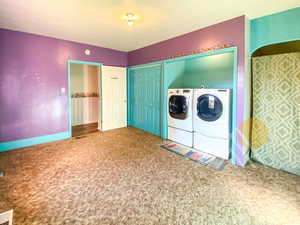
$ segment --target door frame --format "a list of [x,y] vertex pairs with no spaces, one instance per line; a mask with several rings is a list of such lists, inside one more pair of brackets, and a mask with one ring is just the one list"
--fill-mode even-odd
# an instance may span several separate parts
[[[126,100],[122,101],[126,103],[124,104],[126,108],[125,109],[126,115],[124,118],[124,120],[125,126],[122,125],[120,128],[118,125],[118,127],[106,129],[103,128],[103,121],[104,123],[103,117],[104,113],[103,112],[103,94],[106,92],[103,92],[104,88],[101,88],[101,100],[102,104],[101,109],[101,117],[102,121],[101,126],[101,130],[104,131],[121,128],[129,126],[128,125],[128,78],[127,67],[123,66],[119,66],[101,65],[103,66],[101,70],[101,87],[105,86],[104,83],[105,76],[103,76],[105,73],[104,68],[106,67],[122,69],[122,77],[123,75],[125,76],[124,83],[126,87],[125,86],[124,93],[126,96],[125,95],[125,99]],[[123,74],[123,69],[125,70]],[[108,86],[110,86],[109,84]]]
[[[80,64],[87,65],[98,66],[99,68],[98,74],[99,80],[98,78],[99,88],[101,85],[101,66],[103,65],[102,63],[86,61],[69,59],[67,62],[68,68],[68,113],[69,125],[69,129],[70,137],[72,137],[72,107],[71,100],[72,102],[71,95],[71,64]],[[98,118],[101,120],[97,122],[102,124],[102,106],[101,109],[101,117],[100,119],[98,114]],[[102,98],[102,87],[101,90],[99,92],[99,97]],[[98,130],[99,128],[99,123],[98,125]]]
[[160,67],[160,114],[160,123],[159,121],[160,127],[160,137],[163,137],[163,109],[163,101],[162,97],[164,85],[163,83],[164,77],[164,73],[163,75],[164,70],[163,66],[164,62],[162,61],[158,61],[160,62],[154,62],[132,66],[127,67],[127,122],[128,126],[132,126],[132,105],[131,101],[132,87],[131,89],[132,81],[132,77],[130,73],[131,71],[145,68],[158,67]]

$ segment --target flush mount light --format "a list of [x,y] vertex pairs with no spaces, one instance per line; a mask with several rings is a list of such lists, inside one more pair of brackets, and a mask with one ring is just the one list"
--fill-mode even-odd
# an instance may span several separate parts
[[124,17],[125,20],[127,20],[127,24],[130,26],[133,26],[134,24],[134,22],[137,18],[137,16],[132,13],[127,13]]
[[88,49],[86,49],[84,53],[86,54],[84,55],[90,55],[91,53],[92,52]]

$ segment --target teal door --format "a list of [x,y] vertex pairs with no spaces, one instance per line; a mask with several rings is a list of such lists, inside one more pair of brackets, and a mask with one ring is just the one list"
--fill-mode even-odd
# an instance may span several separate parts
[[129,106],[130,112],[129,125],[159,136],[161,135],[161,114],[160,109],[161,101],[160,103],[161,95],[161,65],[143,68],[135,68],[129,70]]

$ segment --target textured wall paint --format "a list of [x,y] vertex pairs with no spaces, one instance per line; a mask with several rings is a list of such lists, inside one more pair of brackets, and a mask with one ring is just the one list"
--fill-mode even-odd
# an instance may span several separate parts
[[[0,142],[5,142],[63,132],[68,130],[68,83],[67,60],[72,59],[104,63],[106,65],[123,66],[127,66],[127,53],[114,50],[41,36],[2,29],[0,29],[0,132]],[[91,55],[88,56],[83,53],[86,48],[91,49]],[[61,88],[65,88],[65,93],[61,93]]]
[[251,54],[256,50],[261,47],[273,44],[279,43],[296,40],[300,40],[300,27],[299,23],[300,15],[300,7],[274,14],[259,18],[251,20],[251,43],[250,52]]
[[[128,65],[137,65],[166,59],[170,56],[178,55],[184,52],[190,52],[197,49],[206,48],[222,44],[230,43],[234,46],[238,46],[238,80],[237,84],[238,88],[237,93],[237,128],[243,122],[244,112],[244,98],[245,54],[245,35],[246,19],[244,15],[236,18],[189,33],[164,41],[139,49],[132,51],[128,53]],[[243,146],[237,145],[236,151],[237,161],[237,165],[243,166],[245,163],[245,156],[243,150]]]

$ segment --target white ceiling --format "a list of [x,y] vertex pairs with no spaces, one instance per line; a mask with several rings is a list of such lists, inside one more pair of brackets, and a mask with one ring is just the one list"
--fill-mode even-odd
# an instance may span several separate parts
[[[124,51],[128,51],[136,49],[217,23],[229,19],[239,16],[244,15],[250,18],[254,18],[300,6],[299,0],[197,0],[15,0],[0,0],[0,27],[20,31],[28,32],[38,34],[100,46]],[[133,27],[129,27],[121,17],[128,12],[132,12],[141,17]]]

